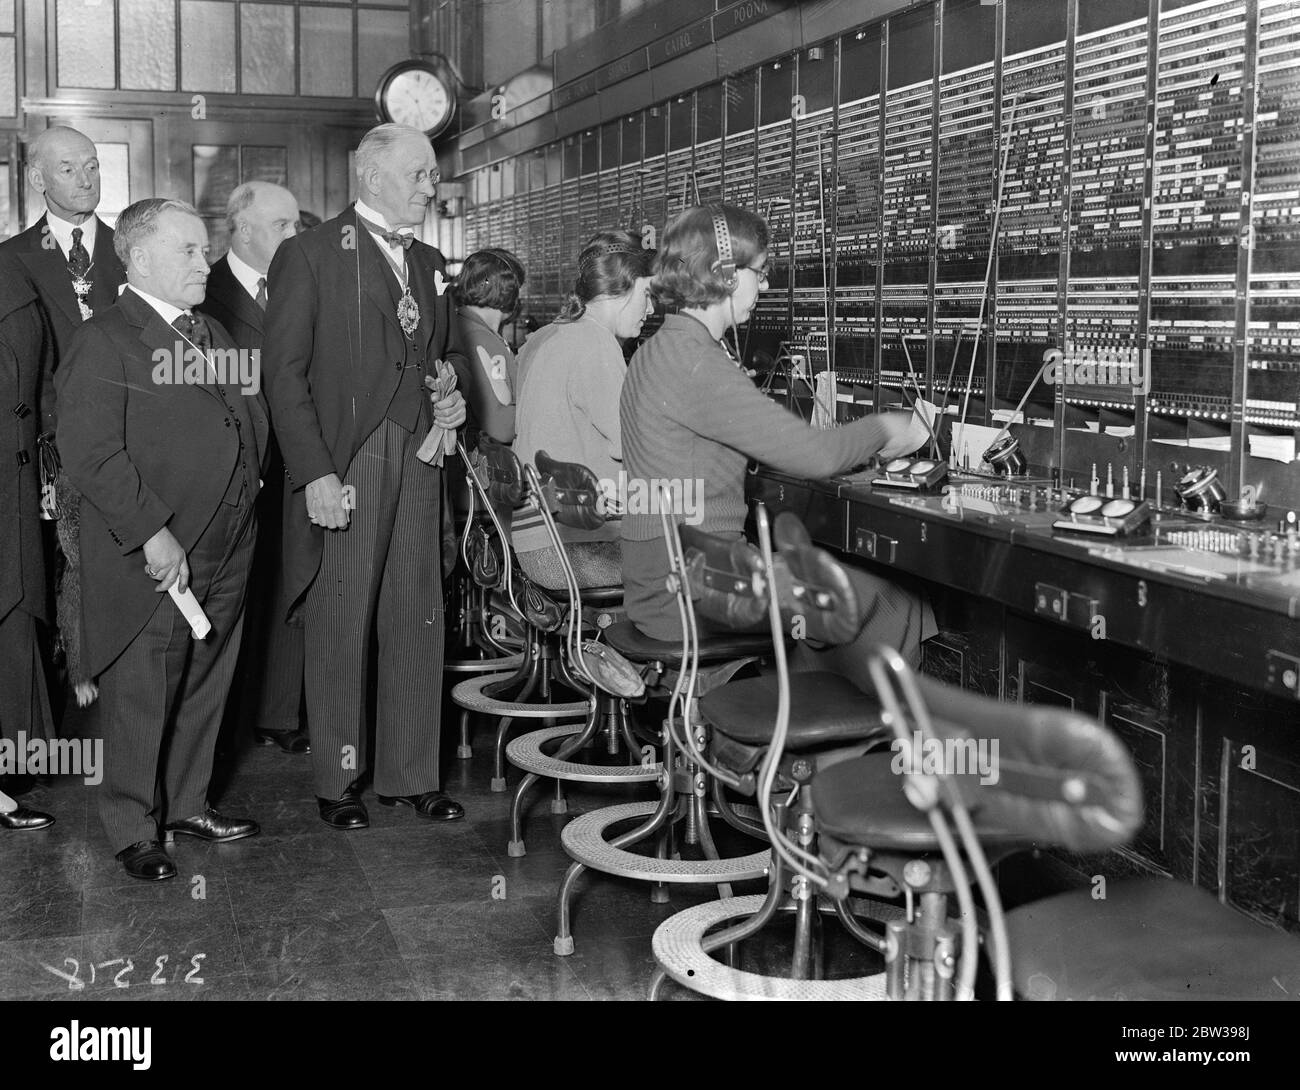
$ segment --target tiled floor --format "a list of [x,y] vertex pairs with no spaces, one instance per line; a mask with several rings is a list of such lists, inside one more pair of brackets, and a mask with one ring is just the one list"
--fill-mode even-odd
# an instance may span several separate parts
[[[576,812],[631,798],[626,789],[574,791],[569,817],[551,816],[548,791],[535,790],[525,832],[528,854],[522,859],[507,858],[510,795],[489,792],[490,754],[483,744],[472,761],[450,761],[446,787],[469,811],[465,822],[440,826],[379,805],[367,791],[371,828],[344,834],[324,827],[316,813],[307,759],[271,749],[248,749],[238,756],[219,804],[224,813],[258,819],[262,836],[222,846],[181,838],[171,848],[180,875],[160,884],[130,880],[112,857],[93,806],[93,790],[70,778],[36,787],[22,802],[55,813],[58,822],[47,831],[0,835],[0,998],[160,1000],[233,999],[643,999],[654,967],[650,937],[664,917],[716,892],[674,892],[671,905],[652,905],[646,886],[588,873],[581,881],[572,921],[577,950],[565,959],[552,953],[555,892],[569,860],[560,847],[559,830]],[[694,998],[670,983],[665,998]]]

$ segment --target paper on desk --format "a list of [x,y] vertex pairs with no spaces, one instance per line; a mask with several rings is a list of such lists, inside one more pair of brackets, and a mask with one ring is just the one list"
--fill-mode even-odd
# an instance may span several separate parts
[[1023,412],[1016,412],[1013,419],[1013,411],[1008,409],[1000,409],[992,411],[992,419],[1000,424],[1013,423],[1019,424],[1024,422],[1024,416]]
[[[435,424],[430,430],[417,452],[417,456],[422,462],[436,466],[442,466],[444,455],[453,453],[456,448],[456,434],[454,429],[445,429]],[[434,402],[445,399],[456,387],[456,374],[451,364],[443,360],[436,361],[437,377],[432,385],[425,384]]]
[[1104,430],[1105,434],[1109,436],[1120,437],[1134,437],[1136,429],[1135,425],[1107,425]]

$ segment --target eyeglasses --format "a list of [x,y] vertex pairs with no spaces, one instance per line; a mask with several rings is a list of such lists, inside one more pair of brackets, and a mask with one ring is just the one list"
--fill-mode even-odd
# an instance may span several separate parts
[[751,266],[746,266],[747,270],[755,273],[757,279],[760,284],[768,284],[770,277],[770,266],[766,265],[760,268],[755,268]]

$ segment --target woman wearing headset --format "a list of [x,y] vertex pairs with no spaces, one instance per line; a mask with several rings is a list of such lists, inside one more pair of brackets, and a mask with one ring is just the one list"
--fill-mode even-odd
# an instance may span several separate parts
[[[746,464],[752,458],[772,468],[808,478],[822,478],[846,471],[873,456],[895,457],[914,446],[909,413],[877,414],[831,430],[816,429],[761,394],[725,343],[725,334],[748,320],[766,280],[768,233],[763,219],[750,211],[727,205],[684,210],[665,227],[655,262],[652,292],[670,311],[661,329],[636,352],[620,402],[624,457],[629,484],[646,494],[655,480],[680,480],[693,486],[693,509],[679,512],[708,533],[741,536],[747,512],[744,493]],[[675,596],[667,589],[668,564],[659,514],[629,509],[623,520],[623,570],[627,615],[647,637],[677,641],[681,635]],[[920,596],[854,568],[851,573],[869,617],[856,643],[818,655],[817,668],[838,668],[848,676],[865,675],[865,642],[890,644],[917,664],[921,642],[936,632],[932,612]]]
[[[539,449],[558,460],[586,465],[611,493],[617,493],[623,456],[619,403],[626,372],[622,343],[638,336],[653,307],[648,291],[654,252],[643,247],[640,237],[628,231],[609,231],[596,234],[581,250],[575,286],[557,320],[531,336],[520,353],[514,451],[523,463],[532,463]],[[622,583],[619,522],[613,521],[593,532],[560,526],[581,586],[608,586]],[[564,587],[564,576],[539,518],[516,514],[513,541],[523,571],[543,586],[555,589]]]

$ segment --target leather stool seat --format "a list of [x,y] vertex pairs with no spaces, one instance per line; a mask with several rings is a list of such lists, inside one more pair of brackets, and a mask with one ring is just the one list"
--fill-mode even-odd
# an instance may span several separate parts
[[620,585],[604,587],[584,587],[580,588],[581,601],[584,606],[599,607],[608,607],[621,605],[624,597],[624,587]]
[[[816,671],[790,674],[790,720],[785,749],[796,752],[838,743],[889,736],[888,728],[881,722],[878,703],[840,675],[832,672]],[[700,698],[700,710],[705,720],[721,735],[748,746],[768,747],[776,727],[778,680],[773,674],[731,682],[709,692]]]
[[[870,754],[836,764],[820,772],[811,784],[812,805],[819,831],[841,842],[865,846],[880,851],[896,851],[914,854],[939,853],[941,849],[926,815],[915,808],[903,791],[905,777],[892,769],[894,753]],[[972,813],[972,821],[980,841],[990,853],[1005,847],[1028,846],[1031,842],[1028,838],[1005,832],[982,821],[978,813]]]
[[[604,630],[604,639],[613,647],[631,661],[639,663],[658,662],[678,663],[681,657],[682,647],[680,642],[655,640],[643,635],[630,620],[619,620]],[[715,663],[765,654],[771,650],[771,636],[765,633],[738,633],[704,637],[700,640],[700,663]]]
[[1220,903],[1211,893],[1189,884],[1162,878],[1143,878],[1109,882],[1104,899],[1093,899],[1090,888],[1052,896],[1008,912],[1007,923],[1016,992],[1026,998],[1042,1000],[1252,1000],[1300,998],[1300,938],[1275,931]]

